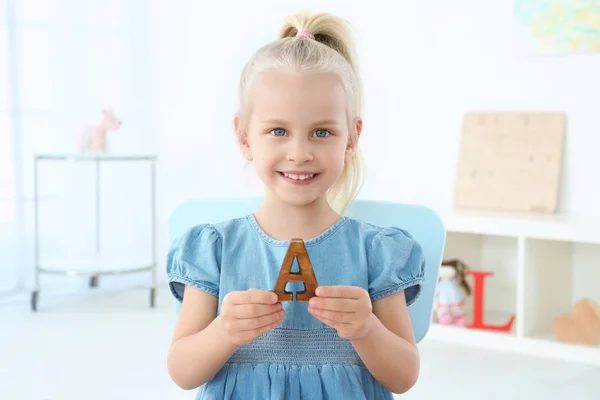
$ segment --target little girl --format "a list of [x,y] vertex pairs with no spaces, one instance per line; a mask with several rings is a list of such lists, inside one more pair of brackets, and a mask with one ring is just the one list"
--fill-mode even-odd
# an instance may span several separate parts
[[[424,259],[421,247],[407,231],[393,227],[380,227],[345,216],[345,211],[361,187],[361,171],[357,145],[362,129],[362,88],[349,31],[343,19],[327,14],[290,16],[281,29],[279,39],[259,49],[244,68],[240,83],[240,106],[233,123],[242,154],[253,162],[266,191],[263,204],[252,214],[216,224],[203,224],[193,227],[175,241],[166,259],[171,292],[182,304],[169,352],[168,370],[175,383],[186,390],[200,387],[196,399],[304,399],[315,400],[392,399],[392,393],[405,393],[415,384],[419,373],[419,357],[407,308],[419,295],[424,278]],[[309,302],[280,302],[273,290],[291,238],[303,239],[319,285],[315,295]]]

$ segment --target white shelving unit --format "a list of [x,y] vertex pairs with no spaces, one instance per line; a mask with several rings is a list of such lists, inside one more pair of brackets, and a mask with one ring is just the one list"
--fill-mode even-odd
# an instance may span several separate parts
[[[552,334],[551,325],[556,316],[570,312],[574,303],[581,298],[589,298],[600,304],[600,218],[571,217],[562,215],[532,215],[457,211],[450,214],[442,215],[448,232],[444,258],[460,258],[473,270],[491,271],[494,275],[485,279],[484,306],[484,322],[500,325],[509,321],[511,315],[515,315],[516,319],[510,332],[504,333],[433,324],[428,334],[432,338],[504,351],[514,351],[526,354],[555,358],[593,365],[600,365],[600,346],[589,346],[569,344],[560,341]],[[471,320],[471,295],[464,306],[468,324]]]
[[[92,287],[97,286],[99,277],[105,275],[117,275],[151,271],[150,307],[154,308],[156,295],[157,281],[156,239],[156,166],[157,156],[153,154],[35,154],[34,159],[34,257],[35,285],[31,295],[31,311],[37,311],[38,307],[40,288],[40,274],[44,273],[71,276],[88,276]],[[59,259],[42,259],[40,252],[41,241],[40,228],[39,193],[40,181],[39,177],[40,164],[57,163],[91,163],[95,165],[95,222],[95,228],[96,250],[95,254],[83,256],[74,254],[72,250]],[[149,254],[124,254],[119,256],[104,254],[101,250],[101,164],[122,162],[141,162],[149,164],[150,182],[148,197],[150,201],[151,241]]]

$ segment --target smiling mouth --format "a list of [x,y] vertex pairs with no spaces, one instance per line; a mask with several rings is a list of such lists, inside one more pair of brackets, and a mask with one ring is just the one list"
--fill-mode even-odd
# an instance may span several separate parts
[[317,177],[319,175],[318,173],[302,174],[296,174],[283,172],[279,172],[280,175],[290,180],[298,182],[303,182],[310,181]]

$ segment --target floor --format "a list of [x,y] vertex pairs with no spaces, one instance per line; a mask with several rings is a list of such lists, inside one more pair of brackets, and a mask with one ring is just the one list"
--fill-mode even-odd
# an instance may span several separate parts
[[[159,291],[156,309],[148,308],[148,290],[142,288],[108,292],[99,288],[76,294],[40,297],[40,310],[36,313],[30,312],[28,295],[18,295],[8,299],[0,299],[0,400],[95,400],[164,399],[173,400],[194,399],[194,393],[181,390],[170,381],[166,368],[165,357],[174,321],[171,299],[167,291]],[[472,400],[487,397],[491,399],[600,400],[600,369],[544,359],[540,359],[456,346],[425,339],[421,344],[422,370],[419,383],[401,399],[417,399]]]

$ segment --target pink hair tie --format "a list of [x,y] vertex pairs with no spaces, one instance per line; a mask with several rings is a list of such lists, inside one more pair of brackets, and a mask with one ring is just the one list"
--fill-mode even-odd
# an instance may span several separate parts
[[315,36],[309,31],[307,30],[298,30],[297,34],[295,35],[298,37],[303,37],[315,40]]

